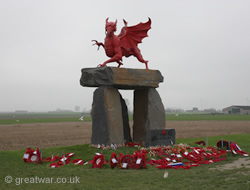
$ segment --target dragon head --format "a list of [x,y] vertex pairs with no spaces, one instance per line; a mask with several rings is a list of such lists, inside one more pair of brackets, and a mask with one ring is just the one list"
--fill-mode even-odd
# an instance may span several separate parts
[[111,36],[111,34],[115,32],[117,29],[116,30],[117,20],[114,22],[108,22],[108,20],[109,18],[106,19],[106,24],[105,28],[106,32],[106,35]]

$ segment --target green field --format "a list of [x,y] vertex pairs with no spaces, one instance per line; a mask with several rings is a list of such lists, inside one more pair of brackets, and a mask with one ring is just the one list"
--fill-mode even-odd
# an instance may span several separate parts
[[[83,114],[75,112],[70,112],[68,113],[28,113],[22,114],[12,113],[0,114],[0,125],[3,124],[15,124],[32,123],[65,122],[72,122],[81,121],[79,120],[81,116],[82,114],[83,116],[84,121],[92,121],[90,114],[91,113],[85,113]],[[204,120],[225,121],[250,121],[250,115],[240,115],[236,114],[234,115],[214,114],[216,115],[210,114],[201,114],[199,113],[195,114],[185,113],[181,113],[177,115],[175,114],[166,114],[166,120],[169,121],[199,121]],[[133,118],[133,114],[131,112],[129,115],[129,118],[132,122]]]
[[73,112],[69,112],[67,113],[10,113],[0,114],[0,125],[3,124],[15,124],[34,123],[40,123],[59,122],[74,122],[79,121],[80,117],[83,116],[84,121],[91,121],[91,118],[90,113],[83,113]]
[[[161,170],[148,165],[148,169],[133,170],[135,169],[124,170],[117,168],[111,169],[109,164],[105,165],[100,169],[92,169],[90,164],[83,166],[75,166],[71,164],[58,168],[53,169],[49,167],[49,163],[43,163],[42,165],[35,163],[24,163],[22,159],[25,150],[18,150],[14,151],[0,151],[0,189],[196,189],[240,189],[250,189],[250,176],[249,169],[245,168],[221,171],[217,170],[209,170],[209,168],[213,168],[219,165],[227,164],[244,156],[229,154],[226,160],[208,165],[203,165],[186,170],[181,169],[177,170],[173,169]],[[101,150],[85,145],[78,145],[74,146],[49,148],[43,149],[43,158],[51,156],[52,154],[60,156],[62,151],[75,153],[74,159],[80,158],[86,161],[92,160],[96,152],[100,152]],[[233,140],[238,143],[242,150],[250,153],[250,134],[243,134],[241,135],[228,135],[213,137],[209,137],[209,145],[212,146],[216,144],[216,142],[222,138],[229,141]],[[51,178],[55,179],[59,178],[73,179],[69,182],[81,182],[79,183],[61,183],[47,183],[28,183],[26,181],[36,177],[41,178]],[[118,154],[121,152],[124,154],[131,154],[138,148],[124,147],[114,151]],[[199,138],[197,139],[177,139],[177,143],[187,143],[193,147],[193,142],[206,139]],[[103,150],[104,158],[108,161],[113,150]],[[13,180],[12,183],[5,183],[6,176],[11,176]],[[165,170],[169,173],[168,178],[163,178]],[[31,147],[35,149],[37,147]]]

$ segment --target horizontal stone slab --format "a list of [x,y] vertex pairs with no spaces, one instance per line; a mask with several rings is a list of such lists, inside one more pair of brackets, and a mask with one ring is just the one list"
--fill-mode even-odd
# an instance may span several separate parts
[[111,86],[120,89],[128,89],[149,88],[155,88],[159,87],[159,83],[163,81],[163,77],[160,72],[161,71],[156,70],[140,69],[130,69],[126,68],[108,67],[99,67],[95,68],[83,68],[82,71],[82,75],[80,80],[80,84],[85,87],[90,87]]

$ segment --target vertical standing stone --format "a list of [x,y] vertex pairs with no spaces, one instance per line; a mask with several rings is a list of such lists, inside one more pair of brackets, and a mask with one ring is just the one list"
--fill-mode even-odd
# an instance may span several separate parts
[[122,112],[121,104],[120,95],[117,89],[116,88],[108,87],[99,87],[96,91],[95,89],[94,95],[91,114],[92,118],[92,131],[91,144],[100,144],[109,145],[112,143],[119,144],[123,144],[124,140],[124,138]]
[[133,137],[133,141],[136,142],[142,143],[143,141],[145,142],[145,146],[149,146],[149,145],[151,141],[151,137],[150,130],[155,129],[165,129],[165,111],[160,97],[158,93],[155,88],[148,88],[150,89],[136,90],[134,92],[134,116]]
[[135,90],[134,93],[134,112],[133,116],[134,120],[133,131],[133,141],[139,143],[143,143],[141,142],[145,141],[146,135],[148,130],[150,130],[150,129],[146,129],[147,118],[148,112],[148,89],[142,89],[138,90]]
[[164,106],[162,102],[161,98],[159,94],[155,88],[151,88],[149,89],[148,100],[149,104],[148,113],[148,119],[150,122],[150,129],[165,129],[166,122],[165,115],[165,111]]

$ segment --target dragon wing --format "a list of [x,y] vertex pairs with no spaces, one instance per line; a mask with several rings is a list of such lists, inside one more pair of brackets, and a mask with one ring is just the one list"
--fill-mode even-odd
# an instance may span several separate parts
[[140,23],[134,26],[128,27],[127,28],[127,23],[124,19],[124,24],[126,25],[122,28],[121,32],[118,36],[120,39],[120,46],[128,51],[137,47],[137,44],[142,42],[142,39],[148,36],[147,33],[148,31],[151,27],[151,19],[149,18],[148,22],[144,23]]

